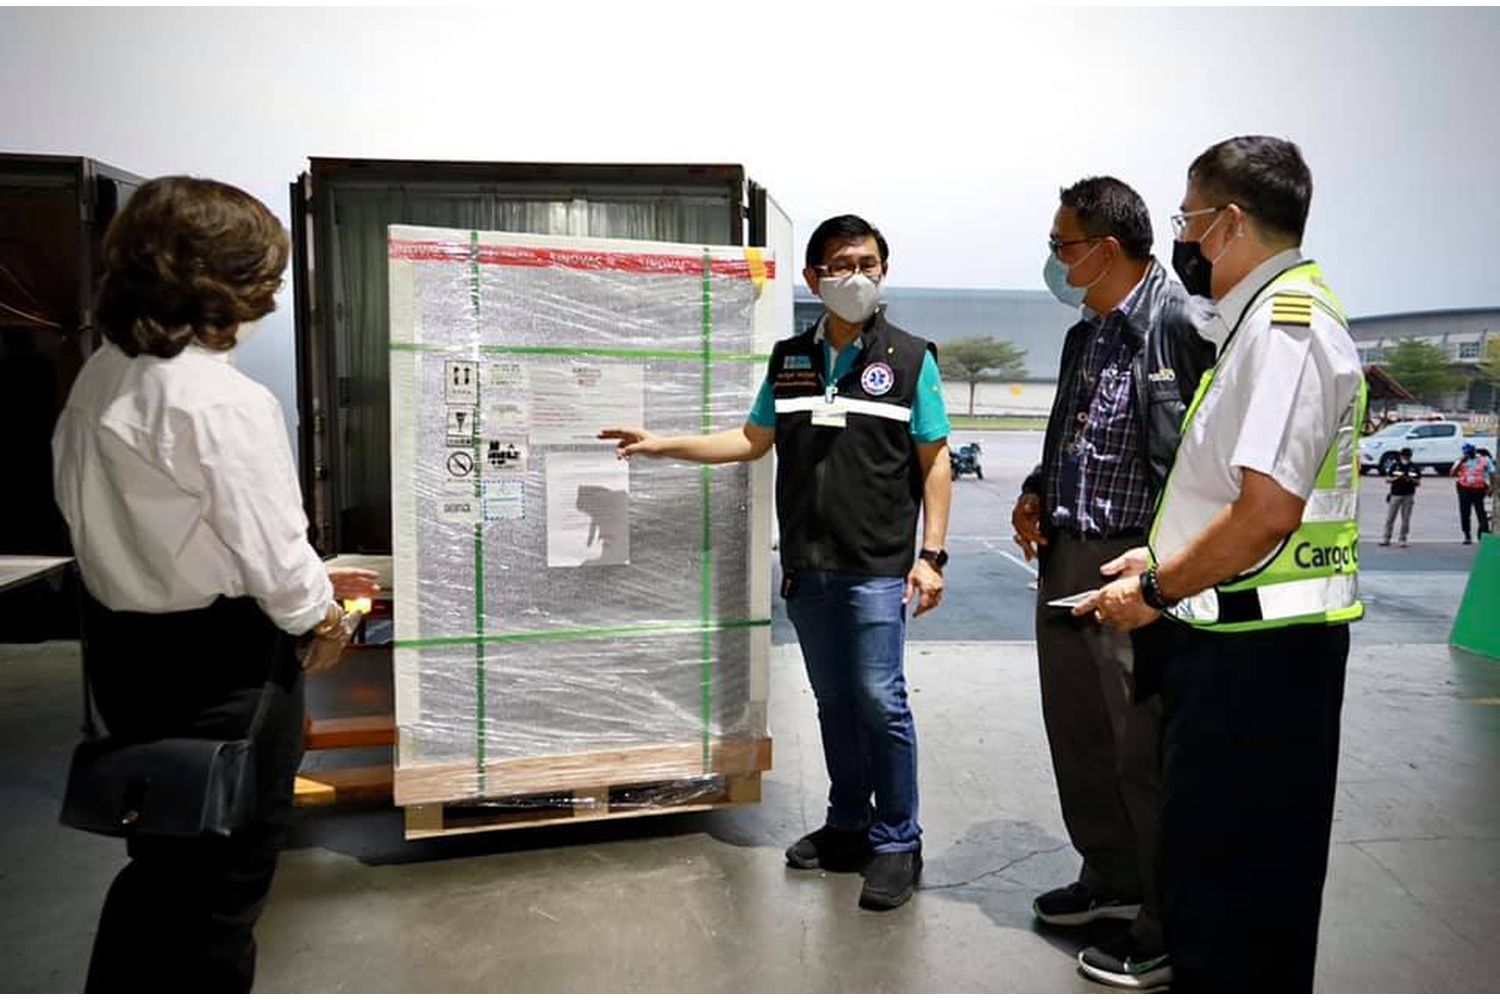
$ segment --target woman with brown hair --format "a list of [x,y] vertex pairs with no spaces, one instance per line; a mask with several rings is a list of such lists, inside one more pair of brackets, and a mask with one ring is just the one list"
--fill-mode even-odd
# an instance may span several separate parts
[[376,587],[367,573],[330,574],[312,548],[280,407],[270,392],[233,368],[231,351],[248,326],[273,311],[290,247],[285,231],[267,207],[237,188],[210,180],[168,176],[144,183],[116,217],[104,239],[104,272],[95,317],[106,341],[81,369],[53,436],[55,496],[69,527],[84,586],[83,637],[85,671],[98,711],[112,736],[131,742],[173,737],[244,739],[260,709],[255,741],[256,809],[250,825],[230,837],[166,838],[135,834],[127,839],[130,860],[108,890],[86,981],[90,991],[248,991],[254,979],[254,925],[263,907],[292,807],[292,782],[302,754],[303,690],[296,638],[312,644],[310,661],[336,658],[348,630],[335,596],[368,596]]

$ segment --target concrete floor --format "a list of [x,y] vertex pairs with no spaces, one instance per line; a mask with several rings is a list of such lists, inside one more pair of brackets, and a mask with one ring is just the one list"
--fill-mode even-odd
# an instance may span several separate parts
[[[1065,934],[1038,931],[1028,909],[1035,893],[1071,879],[1078,863],[1063,831],[1041,724],[1029,624],[1029,570],[1004,557],[1009,504],[1032,443],[1012,434],[986,447],[988,479],[962,482],[955,512],[953,598],[912,630],[907,670],[921,739],[926,868],[923,890],[908,906],[884,915],[857,910],[858,876],[788,872],[780,857],[785,844],[820,823],[825,786],[813,707],[795,643],[774,646],[771,713],[776,755],[760,805],[719,812],[406,843],[395,809],[313,809],[300,814],[261,925],[259,991],[1101,991],[1075,973],[1073,954],[1110,927]],[[1342,761],[1317,984],[1324,991],[1486,991],[1500,985],[1500,663],[1449,652],[1444,642],[1472,551],[1439,541],[1436,519],[1425,541],[1409,550],[1369,550],[1362,578],[1371,613],[1356,629],[1347,690]],[[55,819],[78,714],[76,643],[0,646],[0,789],[7,815],[0,837],[0,990],[69,991],[80,988],[99,904],[124,854],[119,843],[61,828]]]

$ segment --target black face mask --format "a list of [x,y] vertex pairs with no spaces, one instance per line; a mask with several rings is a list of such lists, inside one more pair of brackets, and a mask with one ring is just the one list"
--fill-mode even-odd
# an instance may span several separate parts
[[1173,268],[1189,294],[1196,296],[1210,297],[1212,264],[1202,251],[1200,241],[1188,242],[1176,241],[1173,246],[1172,262]]

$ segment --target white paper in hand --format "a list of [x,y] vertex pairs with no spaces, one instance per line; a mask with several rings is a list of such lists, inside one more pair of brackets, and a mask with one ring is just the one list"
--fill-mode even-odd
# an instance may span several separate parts
[[1097,590],[1087,590],[1075,594],[1051,600],[1046,603],[1048,607],[1063,609],[1071,609],[1076,607],[1097,594]]

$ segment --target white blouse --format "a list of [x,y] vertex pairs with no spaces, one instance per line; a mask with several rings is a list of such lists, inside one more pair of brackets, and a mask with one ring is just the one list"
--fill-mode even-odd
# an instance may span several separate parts
[[116,611],[169,612],[207,607],[219,596],[253,596],[276,625],[291,634],[302,634],[320,621],[333,597],[326,569],[307,539],[307,521],[279,404],[269,391],[234,368],[230,354],[193,344],[171,360],[145,355],[132,358],[108,341],[83,365],[52,437],[55,498],[67,522],[84,583],[96,600]]

